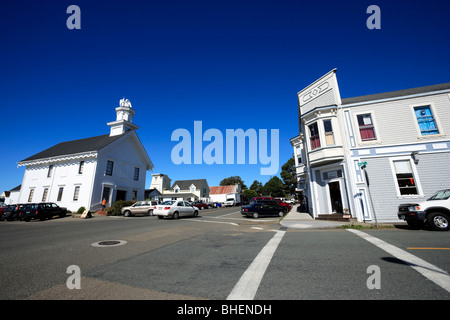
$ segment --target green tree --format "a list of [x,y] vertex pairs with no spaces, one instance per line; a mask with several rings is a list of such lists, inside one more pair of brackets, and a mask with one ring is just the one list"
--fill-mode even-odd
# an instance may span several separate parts
[[222,180],[219,185],[222,186],[231,185],[240,184],[242,190],[247,189],[247,187],[244,183],[240,176],[232,176]]
[[296,174],[295,161],[293,157],[292,157],[281,167],[281,171],[280,175],[283,180],[284,186],[284,188],[286,195],[292,196],[296,194],[297,178]]
[[246,201],[248,201],[254,197],[257,197],[258,195],[258,194],[255,190],[247,189],[243,191],[243,196]]
[[262,190],[264,195],[269,195],[273,197],[284,197],[285,195],[284,189],[284,185],[280,178],[276,176],[274,176],[263,186]]
[[262,194],[262,190],[263,186],[262,183],[256,180],[254,180],[254,181],[250,187],[250,190],[254,190],[258,195]]

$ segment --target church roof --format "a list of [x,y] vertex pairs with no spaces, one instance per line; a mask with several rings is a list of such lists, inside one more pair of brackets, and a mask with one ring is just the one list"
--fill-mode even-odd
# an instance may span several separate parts
[[117,140],[126,134],[126,133],[114,136],[110,136],[109,134],[64,142],[55,145],[49,148],[27,158],[19,162],[29,161],[54,157],[92,151],[97,151],[107,146],[113,142]]

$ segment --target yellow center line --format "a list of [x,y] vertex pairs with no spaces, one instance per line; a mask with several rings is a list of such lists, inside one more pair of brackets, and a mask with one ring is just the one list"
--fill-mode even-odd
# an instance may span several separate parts
[[445,248],[429,247],[409,247],[406,249],[413,250],[450,250],[450,248]]

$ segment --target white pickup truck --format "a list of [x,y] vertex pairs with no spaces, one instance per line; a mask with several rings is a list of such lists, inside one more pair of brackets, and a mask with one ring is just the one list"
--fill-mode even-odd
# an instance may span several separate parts
[[449,231],[450,211],[450,189],[446,189],[437,192],[431,197],[425,201],[417,203],[408,203],[399,205],[398,210],[398,218],[404,220],[412,227],[422,227],[426,222],[433,230],[444,231]]

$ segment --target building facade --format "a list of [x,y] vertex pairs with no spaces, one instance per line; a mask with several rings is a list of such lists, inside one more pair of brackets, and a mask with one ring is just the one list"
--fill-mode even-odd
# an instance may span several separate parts
[[298,189],[302,191],[309,211],[314,218],[324,214],[340,213],[349,215],[359,221],[372,222],[398,222],[397,209],[399,204],[424,200],[440,189],[448,188],[450,179],[450,167],[439,164],[450,163],[450,83],[350,98],[341,99],[336,76],[336,68],[298,93],[300,134],[291,139],[296,162]]
[[169,200],[183,200],[191,202],[197,200],[203,200],[209,198],[209,194],[210,190],[206,179],[195,179],[191,180],[178,180],[174,182],[170,189],[163,190],[161,197],[164,201]]
[[26,167],[19,195],[18,203],[39,202],[53,202],[72,211],[76,211],[82,206],[93,211],[101,208],[102,199],[106,199],[107,206],[118,200],[144,199],[146,171],[153,169],[153,165],[145,149],[136,133],[137,126],[131,122],[134,112],[129,101],[122,98],[120,106],[116,108],[116,121],[109,122],[110,134],[60,143],[19,162],[18,165]]

